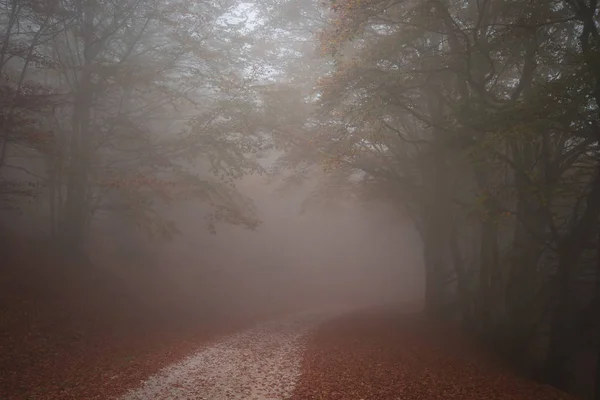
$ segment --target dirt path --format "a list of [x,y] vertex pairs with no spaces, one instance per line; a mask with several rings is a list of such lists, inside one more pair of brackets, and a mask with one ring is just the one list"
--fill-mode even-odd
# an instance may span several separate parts
[[195,353],[182,361],[167,368],[145,381],[140,387],[125,394],[120,400],[137,400],[148,399],[161,400],[192,399],[223,400],[258,400],[285,399],[291,396],[300,375],[300,368],[309,332],[319,325],[326,316],[305,315],[292,317],[263,324],[228,337]]

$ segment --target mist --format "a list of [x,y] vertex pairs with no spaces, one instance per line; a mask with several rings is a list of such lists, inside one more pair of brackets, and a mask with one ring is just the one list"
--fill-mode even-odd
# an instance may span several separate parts
[[[434,397],[423,384],[399,386],[392,376],[414,376],[414,382],[432,382],[421,373],[430,367],[391,362],[416,349],[410,360],[444,360],[445,337],[433,335],[435,325],[492,355],[515,374],[588,399],[600,400],[600,62],[600,4],[594,0],[511,1],[507,0],[405,1],[227,0],[0,0],[0,333],[0,369],[11,373],[0,377],[0,398],[95,399],[249,398],[301,399],[402,397],[408,389]],[[470,382],[499,382],[493,377],[472,378],[486,368],[457,368],[470,376],[451,376],[445,362],[433,362],[438,390],[469,387],[471,399],[483,398]],[[373,375],[367,384],[345,365],[355,358]],[[455,363],[479,366],[470,350],[460,347],[466,358]],[[357,343],[361,343],[386,359],[369,358]],[[319,382],[316,376],[335,376],[332,382]],[[263,391],[270,384],[279,387],[274,395]],[[482,393],[502,392],[503,388],[483,388]],[[322,349],[342,349],[343,357]],[[341,377],[360,385],[352,389]]]
[[115,273],[156,275],[167,294],[200,309],[208,307],[204,302],[224,313],[253,313],[278,309],[291,309],[348,304],[359,307],[382,303],[421,302],[423,297],[424,281],[422,261],[422,247],[411,223],[386,203],[366,205],[341,201],[334,207],[302,207],[313,188],[307,181],[305,187],[283,192],[278,189],[278,183],[261,175],[245,177],[237,185],[240,192],[251,199],[261,224],[254,230],[224,224],[218,226],[216,234],[209,233],[203,220],[208,208],[191,201],[161,211],[178,226],[180,233],[169,241],[147,238],[133,229],[127,234],[111,235],[107,232],[97,239],[91,255],[100,265],[118,265],[120,256],[119,249],[126,247],[130,255],[119,267],[112,267]]

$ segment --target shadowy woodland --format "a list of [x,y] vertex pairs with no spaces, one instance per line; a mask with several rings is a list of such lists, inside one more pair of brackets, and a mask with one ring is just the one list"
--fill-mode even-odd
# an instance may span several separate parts
[[[181,221],[216,233],[223,222],[255,230],[269,226],[252,201],[253,195],[277,188],[271,196],[295,196],[300,212],[331,212],[352,203],[373,209],[391,205],[388,221],[415,229],[422,245],[425,311],[435,318],[459,320],[465,331],[508,358],[524,374],[589,399],[600,399],[600,64],[600,5],[597,0],[293,0],[266,0],[259,2],[169,0],[0,0],[0,199],[2,226],[11,234],[45,237],[72,257],[107,263],[131,259],[160,260],[141,233],[164,240],[182,236]],[[251,195],[238,187],[244,178],[261,176],[264,180]],[[387,243],[406,243],[406,235],[393,235]],[[398,299],[407,287],[398,273]],[[405,259],[397,258],[397,272],[403,271]]]

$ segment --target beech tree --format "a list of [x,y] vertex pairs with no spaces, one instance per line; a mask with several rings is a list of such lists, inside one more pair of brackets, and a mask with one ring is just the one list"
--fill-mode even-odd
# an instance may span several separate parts
[[[234,1],[194,3],[178,1],[162,2],[149,0],[77,1],[50,2],[43,7],[34,3],[10,2],[7,6],[6,32],[17,29],[14,15],[29,15],[37,29],[30,37],[5,36],[6,49],[24,42],[21,81],[6,86],[17,92],[23,86],[36,95],[40,85],[46,83],[44,104],[28,99],[27,118],[31,118],[31,104],[46,107],[44,139],[43,149],[37,143],[32,154],[45,160],[44,176],[36,182],[44,188],[38,194],[49,206],[52,229],[72,251],[82,251],[90,224],[103,211],[117,212],[155,233],[170,235],[176,232],[174,224],[163,219],[158,211],[160,203],[191,197],[210,203],[214,210],[207,223],[214,231],[214,222],[223,221],[254,227],[258,222],[249,201],[235,191],[235,178],[260,170],[253,154],[268,147],[267,141],[247,120],[257,105],[252,84],[260,72],[246,69],[247,39],[228,16],[237,5]],[[3,128],[3,153],[10,147],[13,135]],[[17,113],[13,111],[13,124],[23,130],[31,131],[24,122],[14,120]],[[22,107],[14,100],[6,108]],[[28,71],[34,62],[37,71]]]
[[[547,379],[558,387],[566,387],[568,362],[582,334],[579,321],[589,318],[594,302],[594,249],[600,209],[598,180],[600,176],[597,83],[598,11],[596,2],[572,1],[519,2],[509,1],[427,1],[419,2],[334,0],[330,3],[331,21],[321,34],[321,50],[334,64],[332,72],[324,75],[320,81],[318,126],[295,136],[295,145],[284,158],[302,174],[306,160],[321,164],[330,172],[322,183],[321,196],[352,193],[387,197],[411,217],[423,240],[426,269],[426,309],[434,316],[458,315],[468,329],[508,353],[521,365],[545,369]],[[543,342],[549,343],[542,358],[532,352]]]

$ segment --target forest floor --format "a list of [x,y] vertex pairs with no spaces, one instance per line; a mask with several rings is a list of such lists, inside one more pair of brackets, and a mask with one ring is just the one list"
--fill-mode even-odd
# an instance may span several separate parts
[[271,316],[266,313],[241,316],[214,312],[214,303],[202,308],[203,299],[197,299],[198,306],[183,308],[181,303],[190,303],[193,299],[183,296],[178,287],[166,284],[160,276],[147,269],[131,272],[131,277],[136,277],[135,285],[90,265],[66,258],[45,242],[2,237],[0,252],[0,400],[101,400],[114,398],[137,386],[144,379],[225,335],[235,333]]
[[487,354],[465,339],[452,327],[429,322],[419,315],[379,310],[347,313],[341,316],[331,313],[321,313],[312,318],[290,316],[285,319],[277,319],[227,337],[202,349],[150,378],[121,398],[121,400],[164,400],[183,399],[226,400],[420,400],[453,399],[476,400],[565,400],[574,398],[555,389],[520,378],[491,359]]
[[356,312],[327,319],[276,319],[262,324],[278,313],[238,317],[211,314],[192,309],[174,313],[179,304],[162,296],[147,304],[135,299],[155,297],[160,286],[132,290],[131,286],[120,286],[103,273],[78,266],[56,265],[48,260],[62,260],[41,244],[2,253],[0,288],[0,400],[63,400],[146,399],[271,400],[289,398],[296,400],[434,400],[438,399],[491,400],[565,400],[573,398],[552,388],[522,379],[499,365],[450,326],[430,322],[416,315],[391,311]]
[[470,341],[465,339],[454,327],[431,322],[418,315],[408,315],[385,311],[373,311],[339,318],[323,325],[310,339],[301,370],[301,376],[291,400],[454,400],[565,400],[574,398],[551,387],[520,378],[497,362]]

